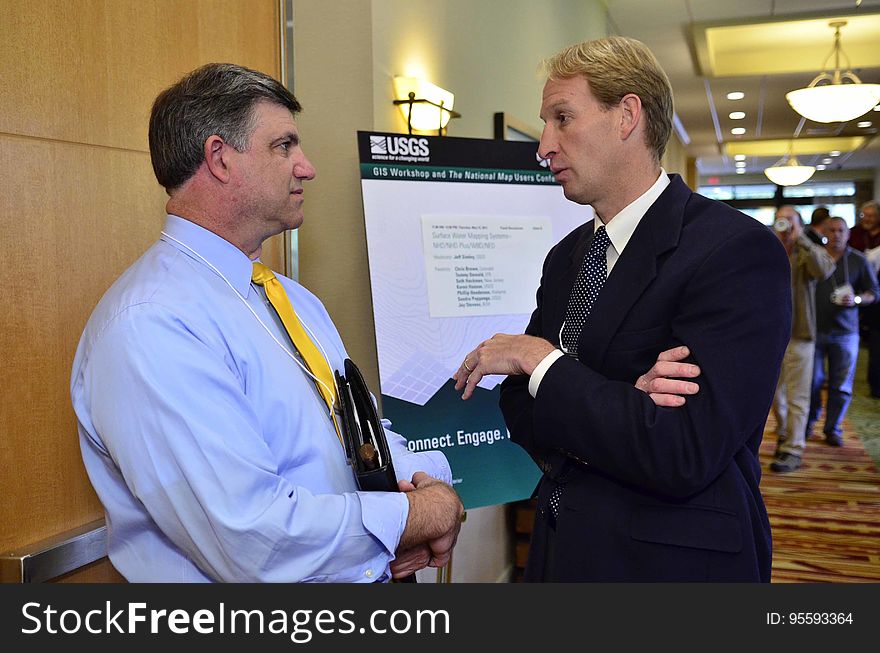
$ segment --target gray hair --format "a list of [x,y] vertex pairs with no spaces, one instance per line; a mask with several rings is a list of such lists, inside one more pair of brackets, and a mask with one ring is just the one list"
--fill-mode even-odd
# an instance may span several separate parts
[[159,94],[153,104],[149,125],[149,143],[152,165],[157,180],[169,193],[183,184],[193,175],[204,160],[204,144],[210,136],[217,135],[238,151],[247,151],[254,128],[253,109],[258,103],[264,101],[285,107],[294,115],[303,108],[295,97],[279,82],[266,74],[233,64],[211,63],[196,69]]
[[872,208],[880,214],[880,202],[874,200],[870,200],[861,205],[859,211],[863,213],[865,209]]

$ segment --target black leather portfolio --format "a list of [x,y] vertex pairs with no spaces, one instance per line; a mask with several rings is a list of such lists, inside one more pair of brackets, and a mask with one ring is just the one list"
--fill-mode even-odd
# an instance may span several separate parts
[[398,491],[397,481],[384,429],[380,422],[370,393],[359,369],[349,358],[344,363],[345,376],[335,373],[339,393],[343,435],[347,455],[353,467],[359,489],[367,491]]
[[[335,373],[339,397],[343,435],[347,455],[354,471],[359,489],[366,491],[398,491],[396,476],[384,429],[381,424],[368,388],[359,369],[349,358],[344,363],[345,376]],[[416,583],[415,574],[395,580],[404,583]]]

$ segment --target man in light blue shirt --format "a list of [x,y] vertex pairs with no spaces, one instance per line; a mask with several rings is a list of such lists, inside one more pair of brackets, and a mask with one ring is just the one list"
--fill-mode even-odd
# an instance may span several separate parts
[[[402,437],[386,429],[402,492],[360,492],[326,405],[262,288],[251,282],[252,269],[265,239],[302,224],[303,185],[316,172],[301,150],[294,116],[301,106],[283,86],[264,74],[229,64],[210,64],[191,73],[156,98],[150,121],[150,150],[156,177],[169,193],[168,214],[160,239],[116,281],[100,301],[84,330],[73,366],[71,389],[85,467],[107,514],[110,560],[128,580],[139,582],[294,582],[299,581],[372,582],[447,563],[459,530],[462,506],[452,487],[449,464],[440,452],[409,453]],[[278,274],[298,316],[332,370],[341,370],[347,353],[322,302],[300,285]]]

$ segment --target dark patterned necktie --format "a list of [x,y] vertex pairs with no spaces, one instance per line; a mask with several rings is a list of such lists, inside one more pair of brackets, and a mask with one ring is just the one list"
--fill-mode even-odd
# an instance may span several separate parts
[[[567,308],[561,339],[561,343],[566,353],[577,355],[577,344],[580,334],[590,315],[593,304],[605,282],[607,275],[607,248],[611,244],[604,225],[596,230],[588,252],[574,284]],[[554,521],[558,516],[560,499],[565,485],[559,484],[554,489],[550,498],[549,505]]]
[[600,226],[596,231],[588,252],[574,284],[567,308],[561,338],[561,344],[566,352],[573,355],[577,355],[577,343],[581,332],[590,314],[592,306],[606,280],[607,272],[606,252],[610,242],[606,232],[605,226]]

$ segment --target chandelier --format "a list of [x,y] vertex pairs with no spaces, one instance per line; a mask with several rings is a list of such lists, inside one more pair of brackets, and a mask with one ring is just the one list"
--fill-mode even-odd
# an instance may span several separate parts
[[765,169],[764,174],[775,184],[782,186],[794,186],[805,182],[812,177],[816,169],[812,166],[804,166],[800,164],[795,156],[788,154],[772,166]]
[[[823,71],[806,87],[786,93],[786,98],[795,111],[809,120],[822,123],[845,122],[858,117],[870,110],[880,102],[880,84],[865,84],[849,69],[841,73],[840,57],[843,53],[840,46],[840,30],[848,21],[833,21],[828,25],[835,29],[834,44],[832,51],[822,64]],[[833,54],[836,65],[833,73],[826,72],[826,65]],[[849,58],[843,55],[849,68]]]

